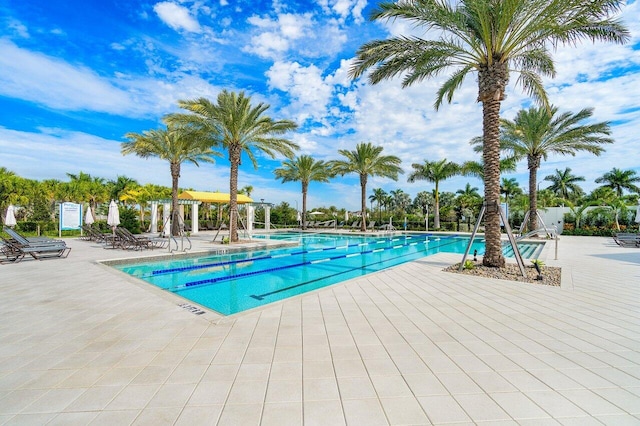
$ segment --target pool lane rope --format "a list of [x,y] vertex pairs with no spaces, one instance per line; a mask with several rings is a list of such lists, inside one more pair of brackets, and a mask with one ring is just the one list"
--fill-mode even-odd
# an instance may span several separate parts
[[[170,288],[169,290],[174,292],[187,289],[192,287],[215,284],[240,278],[244,278],[257,275],[289,269],[304,266],[327,262],[339,259],[346,258],[350,254],[342,254],[342,255],[308,261],[266,269],[224,276],[201,280],[189,282],[188,283]],[[357,253],[360,255],[398,249],[409,246],[410,243],[374,249],[364,251]],[[456,236],[445,236],[432,241],[454,238]],[[449,242],[451,243],[438,245],[437,248],[453,243],[455,242]],[[430,240],[425,240],[422,244],[429,244]],[[355,269],[360,269],[360,267]]]
[[[321,248],[308,249],[295,252],[281,254],[261,256],[249,258],[210,263],[158,270],[151,271],[151,276],[152,276],[202,269],[213,268],[223,266],[273,259],[290,256],[315,253],[325,251],[329,251],[341,249],[345,249],[389,242],[399,241],[399,238],[391,239],[386,238],[375,240],[370,242],[350,244],[341,246]],[[410,239],[415,238],[412,236],[406,236],[405,239]],[[440,237],[443,238],[452,238],[453,236]]]

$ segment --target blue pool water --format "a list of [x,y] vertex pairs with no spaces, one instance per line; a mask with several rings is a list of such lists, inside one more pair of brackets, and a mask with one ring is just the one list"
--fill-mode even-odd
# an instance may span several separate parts
[[[440,252],[463,253],[470,239],[453,235],[414,234],[398,236],[361,236],[321,234],[270,235],[269,239],[284,239],[300,242],[296,247],[233,253],[222,255],[187,258],[114,266],[122,271],[223,314],[229,315],[273,302]],[[485,241],[476,238],[471,249],[483,254]]]

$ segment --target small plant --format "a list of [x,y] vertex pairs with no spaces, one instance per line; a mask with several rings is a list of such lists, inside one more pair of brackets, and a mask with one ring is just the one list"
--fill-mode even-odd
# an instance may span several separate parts
[[473,270],[475,267],[475,263],[471,260],[466,260],[463,267],[466,270]]
[[542,260],[538,259],[537,259],[530,260],[534,266],[537,265],[539,269],[542,269],[543,265],[544,267],[544,262]]
[[229,244],[229,237],[223,237],[222,240],[222,244]]

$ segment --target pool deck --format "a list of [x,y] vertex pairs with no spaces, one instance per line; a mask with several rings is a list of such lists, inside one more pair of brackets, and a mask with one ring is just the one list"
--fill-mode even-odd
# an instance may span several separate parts
[[[460,260],[462,255],[439,254],[229,317],[208,311],[200,316],[196,305],[96,262],[100,260],[161,254],[158,250],[140,253],[105,249],[95,243],[72,239],[66,242],[73,248],[68,258],[0,265],[0,424],[59,425],[205,425],[361,425],[498,424],[543,425],[640,424],[640,249],[618,247],[611,238],[562,236],[555,261],[554,242],[548,242],[540,257],[548,266],[562,266],[562,287],[535,285],[442,272],[443,268]],[[194,250],[222,248],[209,242],[211,233],[195,237]]]

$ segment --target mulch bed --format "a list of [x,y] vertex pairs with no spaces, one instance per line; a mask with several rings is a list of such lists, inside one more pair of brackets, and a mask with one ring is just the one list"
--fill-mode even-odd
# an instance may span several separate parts
[[537,284],[553,286],[561,286],[561,268],[544,266],[541,268],[542,276],[542,280],[537,280],[538,274],[533,265],[525,265],[525,271],[527,276],[523,277],[518,265],[509,263],[503,268],[496,268],[483,266],[481,261],[476,261],[473,269],[464,269],[458,272],[459,263],[444,269],[445,272],[459,273],[467,275],[471,275],[513,281],[525,282],[533,284]]

